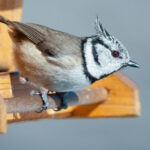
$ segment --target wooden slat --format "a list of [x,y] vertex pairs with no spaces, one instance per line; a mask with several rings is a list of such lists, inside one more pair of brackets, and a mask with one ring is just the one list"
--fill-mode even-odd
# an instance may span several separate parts
[[[15,67],[13,62],[12,53],[12,43],[10,38],[8,34],[8,30],[7,26],[1,23],[0,24],[0,71],[7,71],[5,70],[14,71],[15,69]],[[22,8],[22,0],[0,0],[0,15],[1,15],[11,20],[19,21],[21,20]]]
[[7,128],[6,130],[7,124],[7,116],[6,105],[3,99],[2,98],[1,96],[0,98],[0,134],[6,133]]
[[0,78],[0,95],[4,98],[11,98],[12,96],[12,91],[11,82],[9,74],[3,73],[1,73]]

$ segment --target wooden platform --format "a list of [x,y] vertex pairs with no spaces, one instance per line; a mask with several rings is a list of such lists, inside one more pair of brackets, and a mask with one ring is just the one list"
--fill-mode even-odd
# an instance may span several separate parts
[[[2,98],[0,100],[0,131],[2,127],[2,133],[7,131],[4,130],[3,124],[9,123],[13,123],[32,120],[45,119],[50,118],[48,119],[71,118],[88,118],[111,117],[135,117],[140,115],[140,105],[137,86],[130,80],[120,72],[111,75],[101,80],[96,82],[87,88],[81,91],[76,92],[79,98],[79,99],[76,103],[70,104],[75,106],[71,106],[67,109],[59,112],[56,112],[50,109],[40,114],[34,111],[38,110],[42,106],[42,102],[40,96],[36,95],[34,96],[30,96],[29,93],[33,88],[28,86],[30,85],[22,84],[19,82],[17,74],[4,73],[0,74],[0,94]],[[55,104],[52,101],[49,102],[53,105]],[[87,101],[89,104],[85,105]],[[28,112],[32,110],[34,112]],[[76,105],[81,105],[77,107]],[[92,90],[94,91],[89,91]]]

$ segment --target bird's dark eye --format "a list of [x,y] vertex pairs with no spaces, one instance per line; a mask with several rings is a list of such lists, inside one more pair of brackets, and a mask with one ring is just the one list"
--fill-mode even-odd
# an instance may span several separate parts
[[119,57],[119,52],[114,50],[113,52],[112,50],[112,56],[116,58],[117,57]]

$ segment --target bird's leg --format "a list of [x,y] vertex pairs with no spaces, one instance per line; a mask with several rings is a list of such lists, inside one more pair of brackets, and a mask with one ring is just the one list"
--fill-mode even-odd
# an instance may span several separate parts
[[61,92],[63,93],[56,93],[56,94],[60,99],[60,106],[54,109],[54,111],[60,111],[62,109],[66,109],[68,106],[65,96],[66,92]]
[[38,91],[32,90],[30,93],[31,96],[36,95],[40,95],[42,99],[43,105],[39,112],[39,113],[42,112],[48,108],[49,104],[47,96],[47,91],[44,89],[40,87],[39,87],[35,84],[28,80],[28,78],[24,77],[20,77],[20,81],[24,84],[28,84],[40,90]]

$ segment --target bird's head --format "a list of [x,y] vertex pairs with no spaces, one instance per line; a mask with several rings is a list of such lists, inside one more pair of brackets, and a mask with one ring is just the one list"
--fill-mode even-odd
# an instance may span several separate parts
[[124,45],[117,39],[113,36],[109,34],[107,30],[103,28],[102,24],[100,23],[98,17],[96,20],[95,26],[97,34],[94,36],[87,38],[85,43],[84,44],[84,49],[86,68],[87,72],[91,77],[96,79],[100,79],[114,72],[119,70],[124,67],[128,66],[135,67],[139,67],[139,65],[130,59],[129,53],[128,52]]

